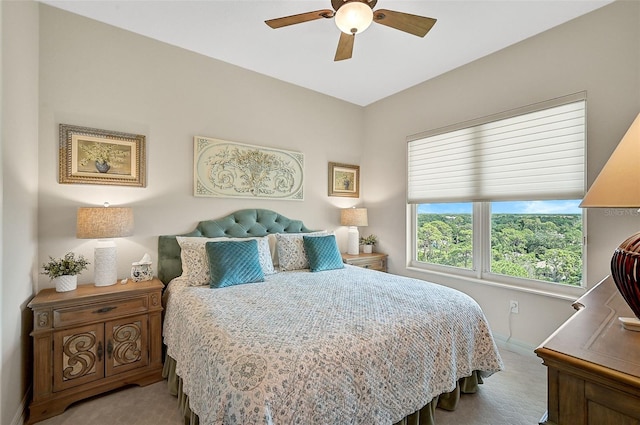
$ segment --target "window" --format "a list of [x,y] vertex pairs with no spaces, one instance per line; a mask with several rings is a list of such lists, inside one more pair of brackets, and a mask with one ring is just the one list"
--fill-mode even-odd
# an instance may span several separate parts
[[412,244],[410,265],[485,279],[525,285],[529,282],[550,282],[581,287],[583,274],[583,214],[578,205],[584,194],[585,109],[587,104],[583,93],[465,124],[411,137],[408,143],[408,200],[412,213],[410,236]]
[[561,201],[507,202],[491,203],[490,266],[488,271],[495,274],[580,286],[582,281],[583,235],[583,220],[582,211],[578,206],[581,200],[563,200]]
[[422,262],[473,270],[473,224],[473,203],[456,203],[454,204],[422,204],[417,206],[417,241],[416,260]]

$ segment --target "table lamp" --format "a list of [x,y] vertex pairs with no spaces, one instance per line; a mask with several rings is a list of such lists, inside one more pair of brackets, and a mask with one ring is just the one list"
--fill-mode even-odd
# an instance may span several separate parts
[[[640,179],[638,175],[638,168],[640,164],[640,115],[639,113],[588,191],[580,205],[583,208],[640,208]],[[640,232],[631,236],[620,244],[614,252],[611,262],[612,277],[619,291],[637,318],[619,318],[625,329],[640,331]]]
[[359,254],[359,237],[358,226],[368,226],[367,208],[354,208],[341,209],[341,225],[345,226],[349,226],[348,235],[348,248],[347,253],[353,255]]
[[77,210],[77,238],[86,239],[98,239],[94,252],[94,280],[95,286],[107,286],[115,284],[118,280],[117,271],[117,248],[112,238],[131,236],[133,232],[133,212],[131,208],[111,207],[106,202],[104,207],[82,207]]

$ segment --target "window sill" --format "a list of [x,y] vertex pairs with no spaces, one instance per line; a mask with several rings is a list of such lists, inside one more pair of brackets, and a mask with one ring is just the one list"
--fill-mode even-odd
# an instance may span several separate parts
[[523,283],[512,283],[466,276],[452,273],[431,270],[415,266],[409,265],[406,268],[407,271],[414,272],[425,276],[427,280],[446,285],[448,281],[450,282],[454,281],[485,285],[534,294],[542,296],[565,300],[574,301],[583,295],[587,292],[587,288],[561,285],[557,284],[531,281]]

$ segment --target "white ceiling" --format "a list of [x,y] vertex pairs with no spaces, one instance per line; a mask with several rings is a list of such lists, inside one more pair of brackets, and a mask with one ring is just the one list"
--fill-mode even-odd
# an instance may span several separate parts
[[356,36],[352,59],[339,62],[332,61],[340,34],[332,19],[323,19],[273,30],[263,22],[268,19],[322,9],[331,9],[330,0],[231,1],[157,0],[77,0],[73,1],[39,0],[44,3],[242,67],[363,106],[403,90],[608,4],[613,0],[505,0],[497,1],[475,0],[422,1],[416,0],[380,0],[374,9],[388,9],[436,18],[437,22],[425,38],[421,38],[375,23],[366,31]]

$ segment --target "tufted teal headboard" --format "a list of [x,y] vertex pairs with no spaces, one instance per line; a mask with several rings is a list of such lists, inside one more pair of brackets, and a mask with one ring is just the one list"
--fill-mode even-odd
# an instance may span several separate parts
[[158,278],[167,285],[173,278],[182,275],[182,268],[180,252],[180,247],[175,236],[208,237],[248,237],[263,236],[276,233],[303,233],[312,232],[299,220],[293,220],[273,211],[264,209],[243,209],[235,212],[225,217],[214,220],[201,221],[193,231],[182,235],[163,235],[158,238]]

